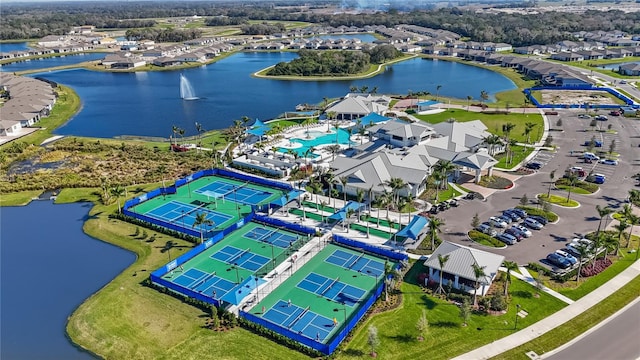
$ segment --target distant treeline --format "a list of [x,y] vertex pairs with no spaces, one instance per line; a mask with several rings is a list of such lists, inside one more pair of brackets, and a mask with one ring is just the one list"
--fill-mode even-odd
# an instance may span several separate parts
[[187,29],[183,30],[177,29],[142,28],[144,29],[130,29],[126,31],[125,35],[128,40],[152,40],[156,42],[182,42],[200,37],[202,34],[202,30],[196,29]]
[[368,70],[372,63],[379,64],[397,58],[403,54],[390,45],[382,45],[366,51],[352,51],[348,50],[332,51],[300,50],[299,57],[287,63],[283,62],[277,64],[267,72],[267,75],[276,76],[343,76],[357,74]]
[[[517,46],[554,43],[558,41],[572,38],[571,32],[601,30],[605,31],[618,30],[630,33],[640,33],[640,12],[604,11],[587,11],[583,13],[547,12],[536,14],[519,14],[511,13],[489,14],[455,8],[443,8],[435,10],[415,10],[407,13],[391,10],[386,13],[358,14],[317,14],[275,7],[273,2],[246,2],[238,3],[186,1],[182,2],[130,2],[92,3],[90,7],[83,3],[72,3],[2,4],[2,26],[0,30],[0,39],[12,39],[44,36],[50,34],[62,34],[68,32],[72,26],[91,25],[98,27],[150,27],[151,23],[145,22],[139,26],[132,22],[117,23],[118,20],[197,16],[212,17],[205,22],[211,26],[232,25],[247,25],[247,20],[301,21],[334,26],[345,26],[383,25],[391,27],[402,23],[449,30],[475,41],[505,42]],[[278,1],[278,5],[288,3]],[[297,4],[290,1],[291,6]]]

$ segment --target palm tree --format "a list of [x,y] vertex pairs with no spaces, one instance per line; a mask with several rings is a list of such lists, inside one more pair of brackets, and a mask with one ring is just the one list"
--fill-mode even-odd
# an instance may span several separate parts
[[578,180],[576,175],[574,173],[570,173],[566,176],[567,182],[567,189],[568,193],[567,198],[567,203],[571,202],[570,201],[570,198],[571,192],[577,181]]
[[518,143],[517,140],[513,139],[509,139],[507,143],[506,142],[507,147],[507,151],[508,161],[509,165],[513,160],[513,146],[514,148],[517,144]]
[[547,199],[550,199],[550,193],[552,184],[554,183],[555,173],[556,170],[552,170],[549,175],[550,179],[549,186],[548,190]]
[[329,203],[323,200],[322,202],[321,200],[321,206],[323,210],[322,209],[321,216],[321,222],[324,222],[324,208],[326,205],[327,207]]
[[598,237],[600,233],[603,218],[614,212],[613,209],[609,208],[608,206],[602,207],[599,206],[601,205],[596,205],[596,211],[598,212],[599,218],[599,223],[596,234],[596,237]]
[[483,90],[480,92],[480,96],[482,105],[482,109],[484,110],[485,104],[483,103],[489,99],[489,95],[488,95],[487,91]]
[[603,246],[605,248],[604,257],[602,257],[606,260],[610,252],[615,251],[617,251],[617,246],[618,242],[614,235],[613,234],[609,232],[604,233]]
[[579,281],[583,264],[583,259],[587,258],[590,255],[591,251],[588,244],[583,243],[579,243],[575,248],[579,255],[578,258],[578,269],[577,274],[576,281]]
[[502,130],[504,134],[507,141],[508,142],[510,137],[510,133],[516,126],[516,125],[510,122],[508,122],[502,125]]
[[389,191],[385,190],[382,195],[383,203],[386,208],[386,218],[389,218],[389,208],[393,203],[393,193]]
[[204,131],[205,131],[201,123],[197,122],[195,122],[195,125],[197,133],[197,137],[198,149],[201,145],[201,136]]
[[[365,196],[364,190],[360,189],[357,189],[356,194],[356,199],[358,203],[362,204],[364,200]],[[358,219],[360,219],[360,209],[361,207],[359,205],[358,210]]]
[[435,203],[439,202],[438,201],[440,184],[444,181],[445,177],[444,176],[441,172],[435,172],[430,176],[433,178],[435,185],[436,194],[435,195]]
[[121,213],[120,198],[120,197],[124,195],[125,191],[124,188],[119,185],[115,185],[117,186],[111,188],[110,191],[111,196],[115,196],[117,200],[118,208],[118,212]]
[[[440,172],[443,176],[443,180],[448,178],[448,174],[456,168],[456,165],[454,164],[450,161],[442,160],[440,158],[434,166],[434,171]],[[442,188],[446,190],[446,186],[443,186],[448,182],[444,182],[443,184],[442,182]]]
[[472,96],[468,95],[467,98],[467,110],[469,113],[470,109],[470,103],[473,98]]
[[351,208],[348,208],[346,212],[345,223],[346,221],[346,229],[347,233],[349,233],[350,223],[350,221],[352,217],[355,213],[355,210]]
[[172,125],[172,129],[173,137],[172,136],[173,144],[176,145],[177,145],[177,136],[176,136],[178,132],[179,128],[178,126]]
[[411,221],[411,216],[413,204],[415,197],[412,193],[409,193],[407,197],[408,215],[408,223],[412,222]]
[[445,291],[444,290],[442,286],[443,278],[444,267],[446,263],[449,259],[450,255],[447,255],[443,256],[442,254],[438,254],[438,260],[440,268],[439,271],[439,285],[437,290],[436,291],[437,295],[438,294]]
[[442,87],[442,85],[437,85],[436,88],[436,101],[438,101],[439,96],[439,92]]
[[432,217],[434,218],[431,218],[428,224],[429,231],[431,235],[431,250],[435,250],[435,242],[436,234],[440,232],[441,232],[441,227],[445,225],[445,224],[444,220],[436,217]]
[[488,146],[488,151],[489,155],[493,156],[495,152],[495,145],[502,144],[502,139],[497,135],[492,134],[488,136],[483,139],[485,144]]
[[185,142],[184,141],[184,139],[185,129],[182,128],[178,128],[178,133],[181,137],[181,143]]
[[207,213],[203,212],[197,212],[196,215],[192,228],[199,227],[200,237],[201,243],[203,243],[203,227],[206,226],[212,226],[215,224],[212,220],[207,218]]
[[335,119],[337,117],[337,113],[334,111],[330,111],[326,113],[328,119],[327,124],[328,125],[327,130],[328,134],[331,130],[330,129],[331,120]]
[[538,125],[536,123],[528,122],[526,123],[525,124],[525,128],[523,134],[523,135],[527,137],[527,143],[530,143],[530,136],[532,129]]
[[511,282],[511,272],[514,271],[514,272],[518,269],[518,265],[516,262],[510,261],[504,261],[503,266],[505,267],[506,271],[506,275],[504,291],[504,295],[507,296],[508,294],[508,287]]
[[472,266],[474,274],[475,280],[474,299],[473,301],[474,307],[477,307],[477,290],[479,287],[479,282],[481,278],[486,277],[484,270],[487,266],[480,266],[475,262],[470,266]]
[[341,151],[341,149],[340,145],[337,144],[333,144],[326,147],[326,148],[332,155],[332,161],[335,161],[335,158],[337,154]]
[[332,190],[331,188],[331,196],[333,199],[333,208],[336,209],[336,200],[339,195],[339,193],[337,189],[333,188]]
[[618,233],[617,236],[617,243],[615,251],[616,255],[619,253],[619,250],[621,246],[621,240],[625,230],[631,226],[627,223],[626,219],[621,220],[618,224],[614,225],[614,227]]
[[342,206],[346,205],[347,201],[347,197],[346,186],[348,182],[348,177],[344,176],[338,178],[341,184],[342,188],[343,197],[344,205]]
[[629,234],[628,238],[630,242],[631,238],[634,226],[640,224],[640,217],[634,214],[630,214],[626,219],[630,226]]

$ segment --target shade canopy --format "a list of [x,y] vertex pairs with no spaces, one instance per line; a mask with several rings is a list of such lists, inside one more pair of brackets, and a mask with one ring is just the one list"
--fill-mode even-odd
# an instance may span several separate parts
[[410,238],[416,241],[418,237],[423,228],[427,225],[429,221],[427,218],[420,216],[414,216],[410,223],[399,231],[395,236],[401,237]]

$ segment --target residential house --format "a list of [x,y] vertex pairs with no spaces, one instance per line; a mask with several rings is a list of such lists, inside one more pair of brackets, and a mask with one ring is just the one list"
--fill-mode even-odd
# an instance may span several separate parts
[[589,50],[581,50],[583,51],[579,51],[576,53],[582,56],[584,60],[597,60],[605,58],[603,52],[599,51]]
[[631,76],[640,76],[640,64],[638,63],[630,63],[628,64],[624,64],[619,66],[618,72],[624,75]]
[[349,94],[343,99],[326,110],[326,113],[335,113],[337,119],[344,120],[353,120],[367,115],[373,112],[382,115],[388,108],[389,101],[387,101],[388,97],[378,96],[369,94],[365,96]]
[[583,61],[584,57],[580,54],[576,52],[562,52],[551,55],[551,59],[556,60],[569,62],[570,61]]
[[[444,240],[424,263],[428,269],[428,281],[438,285],[440,278],[440,272],[442,272],[443,286],[447,286],[473,294],[477,291],[477,295],[485,296],[498,273],[498,269],[502,264],[504,260],[504,256],[495,254],[474,248],[468,247],[445,241]],[[476,266],[483,269],[484,275],[477,279],[473,267]],[[448,256],[448,260],[442,268],[440,266],[438,256]],[[476,283],[478,283],[478,287],[476,290]]]

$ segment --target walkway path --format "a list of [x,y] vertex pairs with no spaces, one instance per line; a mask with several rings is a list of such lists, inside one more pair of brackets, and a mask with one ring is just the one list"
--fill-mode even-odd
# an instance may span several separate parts
[[603,300],[639,275],[640,275],[640,261],[637,261],[614,278],[570,305],[546,318],[539,321],[526,328],[506,337],[462,355],[455,358],[456,360],[471,359],[469,360],[487,359],[524,344],[567,322],[586,311]]

